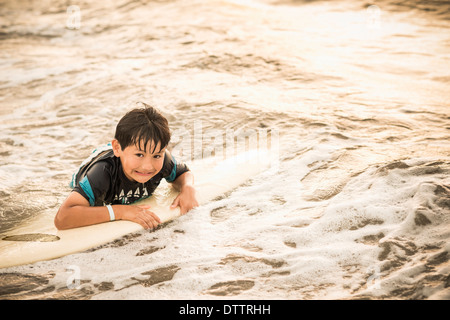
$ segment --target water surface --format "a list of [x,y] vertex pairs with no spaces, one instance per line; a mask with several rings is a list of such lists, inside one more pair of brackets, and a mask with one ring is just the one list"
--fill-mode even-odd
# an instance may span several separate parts
[[[379,1],[375,4],[357,1],[211,1],[187,0],[181,1],[109,1],[104,3],[78,2],[70,9],[65,1],[3,1],[0,7],[0,104],[0,232],[3,236],[40,214],[52,217],[70,191],[67,186],[74,170],[93,149],[111,140],[117,121],[140,100],[157,107],[167,116],[174,133],[171,148],[179,147],[181,133],[193,133],[201,126],[202,134],[264,130],[277,133],[279,167],[251,179],[247,184],[156,231],[139,233],[90,251],[47,262],[1,270],[0,297],[10,299],[38,298],[99,299],[198,299],[225,298],[298,299],[370,298],[377,299],[449,299],[450,135],[450,7],[447,2]],[[214,148],[213,139],[203,139],[202,150]],[[81,281],[72,287],[66,282],[76,274]]]

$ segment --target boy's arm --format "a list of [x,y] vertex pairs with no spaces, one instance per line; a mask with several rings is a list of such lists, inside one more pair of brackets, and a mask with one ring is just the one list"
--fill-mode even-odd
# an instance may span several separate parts
[[[89,201],[85,199],[80,193],[76,192],[71,192],[67,199],[64,201],[56,215],[54,222],[57,229],[61,230],[96,224],[104,222],[110,221],[110,216],[107,207],[103,206],[90,206]],[[112,205],[116,220],[129,220],[141,224],[145,229],[154,228],[160,223],[160,219],[155,214],[148,210],[151,206],[139,206],[117,205]]]
[[179,205],[181,214],[185,214],[190,210],[199,205],[196,196],[196,191],[194,185],[194,177],[191,171],[187,171],[182,174],[175,179],[172,184],[176,190],[180,192],[180,193],[174,200],[170,208],[175,208]]

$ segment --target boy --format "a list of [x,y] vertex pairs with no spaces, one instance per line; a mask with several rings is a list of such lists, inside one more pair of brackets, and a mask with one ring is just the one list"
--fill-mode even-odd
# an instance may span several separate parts
[[61,206],[55,218],[54,222],[57,229],[67,229],[121,219],[128,220],[141,224],[145,229],[154,228],[161,222],[157,215],[152,212],[150,206],[132,206],[126,205],[150,196],[163,177],[181,192],[172,203],[171,208],[180,207],[181,215],[198,205],[193,184],[193,176],[186,165],[177,162],[166,149],[170,139],[170,132],[166,118],[153,108],[145,104],[145,108],[131,110],[120,120],[116,128],[115,137],[111,143],[96,152],[82,164],[78,172],[74,174],[72,184],[73,190]]

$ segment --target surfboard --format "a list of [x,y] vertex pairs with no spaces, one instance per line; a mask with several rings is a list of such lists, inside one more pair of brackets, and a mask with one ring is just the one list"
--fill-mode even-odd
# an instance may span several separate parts
[[[122,237],[128,234],[142,231],[143,227],[135,222],[120,220],[66,230],[57,230],[53,223],[54,216],[43,216],[35,219],[2,236],[0,243],[0,268],[3,268],[33,263],[39,261],[53,259],[94,248]],[[254,176],[269,168],[272,164],[269,149],[258,149],[244,152],[229,158],[218,160],[213,157],[197,160],[187,164],[193,173],[198,202],[200,206],[238,187]],[[135,203],[134,205],[150,205],[153,212],[158,215],[162,223],[168,222],[180,216],[180,208],[171,209],[170,206],[177,195],[176,190],[163,180],[153,195],[148,198]]]

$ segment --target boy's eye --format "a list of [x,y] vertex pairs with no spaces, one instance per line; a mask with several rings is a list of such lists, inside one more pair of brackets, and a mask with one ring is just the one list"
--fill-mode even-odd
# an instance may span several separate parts
[[154,155],[155,160],[156,159],[160,159],[161,157],[161,155]]
[[145,156],[141,153],[137,153],[136,156],[139,157],[143,157]]

